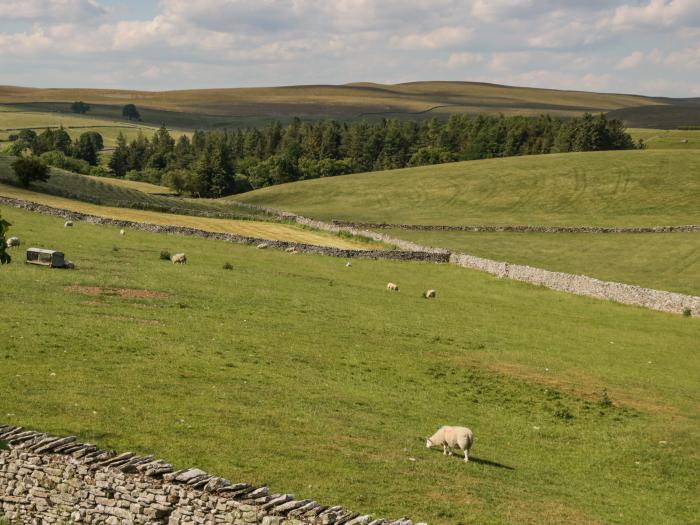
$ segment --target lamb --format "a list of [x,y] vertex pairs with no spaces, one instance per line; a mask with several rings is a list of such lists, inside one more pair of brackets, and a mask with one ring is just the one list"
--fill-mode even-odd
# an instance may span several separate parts
[[73,222],[71,220],[67,220],[64,224],[64,227],[71,227],[73,226]]
[[345,266],[348,267],[352,267],[352,263],[348,261]]
[[173,264],[185,264],[187,263],[187,259],[185,254],[183,253],[178,253],[171,256],[171,260]]
[[458,446],[464,453],[464,461],[468,463],[468,454],[473,442],[473,433],[469,428],[456,426],[442,426],[437,432],[427,439],[426,444],[426,448],[443,445],[443,455],[452,455],[452,447]]
[[21,242],[19,238],[17,237],[11,237],[6,240],[6,247],[10,248],[20,246]]
[[436,296],[436,292],[434,289],[430,289],[426,291],[424,295],[425,298],[435,298]]
[[386,287],[387,290],[389,291],[393,291],[398,292],[399,290],[399,288],[397,284],[390,282],[389,282]]
[[125,236],[125,231],[124,229],[120,229],[120,230],[119,234],[123,236],[124,234]]

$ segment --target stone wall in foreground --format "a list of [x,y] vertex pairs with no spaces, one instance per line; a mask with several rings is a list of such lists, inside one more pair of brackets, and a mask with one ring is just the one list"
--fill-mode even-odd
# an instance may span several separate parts
[[299,500],[288,494],[271,494],[267,487],[257,487],[244,483],[232,483],[225,479],[210,475],[196,468],[174,471],[170,464],[150,456],[142,457],[129,452],[121,454],[97,449],[94,445],[78,443],[74,437],[61,438],[17,427],[0,425],[0,439],[10,444],[9,449],[0,451],[0,516],[15,524],[98,524],[117,525],[150,524],[185,525],[208,524],[265,525],[413,525],[411,520],[405,519],[391,521],[351,512],[339,506],[324,506],[312,500]]

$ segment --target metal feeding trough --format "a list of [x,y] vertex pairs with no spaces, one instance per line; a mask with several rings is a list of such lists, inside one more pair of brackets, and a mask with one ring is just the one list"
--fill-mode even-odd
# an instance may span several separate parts
[[74,266],[72,262],[65,260],[64,253],[59,251],[40,248],[32,248],[27,248],[26,255],[26,263],[40,265],[55,268],[73,268]]

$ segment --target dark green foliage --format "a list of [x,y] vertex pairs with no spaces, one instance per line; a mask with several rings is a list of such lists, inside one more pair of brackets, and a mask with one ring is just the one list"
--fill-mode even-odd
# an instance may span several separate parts
[[227,270],[231,270],[233,269],[233,265],[229,262],[225,262],[223,266],[223,269]]
[[93,166],[97,165],[98,155],[99,151],[103,149],[103,138],[98,132],[85,132],[80,135],[73,147],[73,156],[86,161]]
[[161,251],[159,256],[161,260],[167,260],[169,261],[171,257],[171,255],[168,251],[162,250],[164,251]]
[[91,108],[90,105],[84,102],[80,101],[76,101],[71,104],[71,109],[74,113],[83,114],[87,113]]
[[122,107],[122,116],[131,120],[135,120],[140,121],[141,117],[139,112],[134,104],[128,104]]
[[91,166],[87,161],[65,155],[63,152],[54,150],[42,153],[40,157],[47,165],[82,174],[91,174]]
[[[635,148],[634,144],[620,122],[586,114],[582,117],[565,121],[545,116],[537,118],[454,115],[446,123],[433,119],[420,123],[384,119],[375,123],[361,122],[345,125],[332,120],[308,123],[296,119],[284,128],[278,121],[262,129],[252,128],[218,132],[195,131],[191,140],[184,136],[175,141],[164,126],[150,140],[141,134],[128,145],[121,136],[110,162],[111,169],[119,176],[131,171],[143,173],[147,168],[170,174],[162,180],[176,191],[202,197],[219,197],[262,187],[301,180],[334,176],[365,171],[382,170],[466,160],[567,151],[585,151]],[[135,175],[136,178],[153,182],[154,176]]]
[[690,317],[692,313],[691,309],[687,307],[686,306],[683,310],[683,316],[688,317]]
[[[9,228],[10,223],[4,220],[0,217],[0,264],[6,264],[11,262],[11,258],[6,249],[6,241],[5,236]],[[0,441],[0,449],[2,449],[3,442]]]
[[45,181],[49,179],[50,175],[48,166],[41,159],[34,157],[24,157],[18,159],[12,163],[12,167],[22,186],[27,187],[34,181]]

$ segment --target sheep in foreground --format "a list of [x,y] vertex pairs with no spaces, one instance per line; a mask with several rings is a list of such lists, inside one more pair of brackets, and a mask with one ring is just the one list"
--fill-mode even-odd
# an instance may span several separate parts
[[436,292],[434,289],[430,289],[426,291],[424,295],[425,298],[435,298],[436,296]]
[[443,445],[443,455],[452,455],[452,447],[459,447],[464,453],[464,461],[468,463],[468,454],[473,442],[473,433],[469,428],[456,426],[443,426],[426,440],[426,448]]
[[73,226],[73,222],[70,220],[68,220],[64,222],[64,227],[71,227]]
[[125,231],[124,229],[120,229],[119,234],[123,236],[124,234],[125,236]]
[[351,267],[352,265],[352,263],[348,261],[345,266],[347,267]]
[[390,282],[389,282],[386,287],[387,290],[389,291],[393,291],[398,292],[399,290],[399,288],[397,284]]
[[185,254],[183,253],[178,253],[173,255],[172,254],[171,260],[173,264],[185,264],[187,263],[187,259]]
[[6,240],[6,247],[10,248],[20,246],[21,242],[19,238],[17,237],[11,237]]

